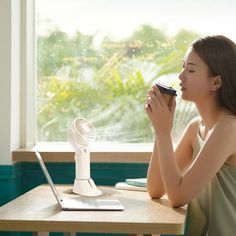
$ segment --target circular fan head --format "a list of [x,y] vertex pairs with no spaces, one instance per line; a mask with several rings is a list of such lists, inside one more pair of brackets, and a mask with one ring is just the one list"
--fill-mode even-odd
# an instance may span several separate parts
[[88,146],[88,144],[95,141],[96,136],[96,132],[95,128],[92,123],[85,119],[80,118],[77,118],[73,121],[72,126],[73,126],[74,134],[76,142],[79,146],[84,148]]

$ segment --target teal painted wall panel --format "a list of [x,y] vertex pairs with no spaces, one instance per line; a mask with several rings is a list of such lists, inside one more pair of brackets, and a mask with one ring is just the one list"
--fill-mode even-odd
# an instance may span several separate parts
[[[127,178],[145,177],[147,170],[147,164],[133,164],[111,163],[91,163],[91,176],[97,185],[116,185],[114,184],[120,181],[124,181]],[[22,185],[22,193],[27,191],[41,184],[46,183],[46,180],[42,172],[38,163],[22,163],[22,179],[21,177]],[[73,184],[75,176],[75,168],[73,163],[46,163],[49,172],[55,184]]]
[[147,172],[147,164],[130,164],[110,163],[96,163],[98,164],[91,165],[91,170],[92,176],[98,185],[114,185],[118,182],[123,181],[127,178],[132,178],[145,177]]
[[0,190],[1,188],[0,195],[0,205],[2,205],[15,198],[20,195],[21,191],[21,175],[22,171],[20,163],[15,165],[0,165]]
[[[22,171],[20,163],[13,165],[0,165],[0,190],[1,188],[0,195],[0,206],[1,206],[10,201],[14,199],[21,194],[21,175]],[[5,232],[0,232],[0,236],[19,236],[19,233]]]

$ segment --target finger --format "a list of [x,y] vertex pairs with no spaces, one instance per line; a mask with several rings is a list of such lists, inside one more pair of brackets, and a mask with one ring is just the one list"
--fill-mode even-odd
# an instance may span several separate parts
[[166,104],[162,95],[158,87],[159,86],[154,85],[152,86],[153,90],[153,91],[155,95],[159,100],[159,103],[162,105],[160,106],[165,106]]
[[151,99],[152,99],[151,96],[148,95],[146,98],[145,107],[150,105]]
[[159,100],[156,96],[152,94],[153,95],[148,97],[146,102],[147,104],[151,109],[151,111],[154,111],[158,109],[158,106],[160,106],[160,104]]
[[148,114],[152,112],[152,109],[150,105],[146,103],[144,107],[146,112],[147,114],[148,112]]
[[152,88],[153,93],[157,94],[157,92],[156,92],[158,88],[157,87],[156,85],[153,85]]
[[153,93],[154,93],[153,89],[149,89],[151,90],[148,90],[147,97],[151,95]]
[[152,121],[152,111],[149,109],[144,110],[146,111],[147,116],[150,121]]
[[147,95],[146,102],[148,105],[150,102],[153,98],[149,95],[148,97]]
[[154,92],[155,92],[156,95],[161,95],[161,93],[157,85],[153,85],[152,87]]
[[147,98],[147,103],[149,104],[153,103],[156,107],[157,106],[161,104],[160,101],[159,97],[154,93],[151,93]]
[[176,101],[175,96],[173,96],[170,103],[169,108],[169,110],[173,113],[175,111],[176,105]]

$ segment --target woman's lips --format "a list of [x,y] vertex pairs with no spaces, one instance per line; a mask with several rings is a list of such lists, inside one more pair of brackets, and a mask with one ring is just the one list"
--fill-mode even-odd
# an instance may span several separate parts
[[180,84],[180,90],[182,91],[187,89]]

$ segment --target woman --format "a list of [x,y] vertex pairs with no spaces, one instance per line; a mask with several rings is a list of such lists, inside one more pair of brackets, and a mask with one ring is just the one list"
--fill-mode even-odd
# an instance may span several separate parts
[[166,105],[158,88],[154,85],[148,93],[145,109],[154,129],[156,137],[154,148],[149,165],[147,177],[148,194],[153,198],[159,198],[166,194],[173,207],[179,207],[188,203],[188,225],[187,235],[212,235],[216,236],[223,235],[232,236],[236,234],[236,47],[234,42],[223,36],[212,36],[196,40],[187,52],[183,62],[183,70],[179,76],[182,95],[182,99],[194,102],[200,115],[192,120],[186,128],[175,150],[173,150],[171,135],[175,106],[174,97],[170,106]]

